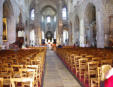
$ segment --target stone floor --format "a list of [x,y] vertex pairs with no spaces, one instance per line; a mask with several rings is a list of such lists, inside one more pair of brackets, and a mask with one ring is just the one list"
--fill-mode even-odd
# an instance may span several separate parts
[[61,61],[56,55],[53,51],[48,50],[47,53],[46,60],[46,64],[44,78],[44,82],[43,87],[81,87],[79,84],[71,74],[62,63]]

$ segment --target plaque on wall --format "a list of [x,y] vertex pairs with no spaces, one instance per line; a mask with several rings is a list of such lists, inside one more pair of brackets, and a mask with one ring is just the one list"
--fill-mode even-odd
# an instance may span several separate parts
[[3,32],[2,39],[3,41],[7,41],[7,19],[5,18],[3,18]]

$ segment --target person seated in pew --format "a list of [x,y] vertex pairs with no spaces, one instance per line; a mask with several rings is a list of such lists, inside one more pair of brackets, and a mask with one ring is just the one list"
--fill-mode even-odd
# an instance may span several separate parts
[[58,48],[62,48],[62,45],[58,45]]

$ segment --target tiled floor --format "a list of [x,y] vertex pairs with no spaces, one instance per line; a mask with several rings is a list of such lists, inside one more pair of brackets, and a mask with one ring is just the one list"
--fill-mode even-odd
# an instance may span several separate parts
[[47,50],[46,63],[46,65],[44,77],[44,82],[43,87],[81,87],[77,81],[75,79],[65,67],[60,60],[53,51]]

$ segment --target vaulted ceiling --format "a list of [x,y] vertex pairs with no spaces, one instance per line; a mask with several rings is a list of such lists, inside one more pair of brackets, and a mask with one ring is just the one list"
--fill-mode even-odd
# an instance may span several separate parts
[[51,16],[49,15],[54,16],[56,15],[56,10],[53,8],[49,6],[45,7],[42,11],[42,15],[46,16],[47,15]]
[[58,6],[60,1],[64,3],[65,4],[66,4],[68,0],[30,0],[28,1],[31,3],[31,7],[32,9],[34,5],[35,7],[36,1],[38,2],[38,7],[39,5],[40,9],[42,9],[46,6],[48,5],[53,7],[53,8],[57,9],[57,5]]

